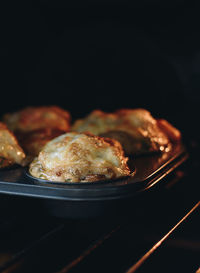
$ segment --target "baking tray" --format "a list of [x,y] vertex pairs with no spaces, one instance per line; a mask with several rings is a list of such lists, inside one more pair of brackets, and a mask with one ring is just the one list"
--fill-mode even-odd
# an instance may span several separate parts
[[83,216],[98,215],[100,211],[105,211],[105,206],[102,206],[109,203],[113,200],[126,199],[145,191],[159,183],[165,176],[171,172],[187,159],[188,155],[183,143],[174,144],[172,151],[164,153],[153,154],[135,157],[130,157],[128,162],[130,169],[136,174],[132,177],[91,183],[56,183],[50,182],[40,179],[35,179],[28,173],[28,169],[16,166],[9,169],[0,170],[0,193],[37,198],[42,198],[46,202],[45,204],[55,216],[64,217],[76,217]]

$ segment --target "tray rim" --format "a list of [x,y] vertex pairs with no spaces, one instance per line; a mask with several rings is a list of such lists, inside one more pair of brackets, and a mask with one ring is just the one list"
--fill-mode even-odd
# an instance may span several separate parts
[[[89,185],[86,183],[79,183],[79,185],[75,185],[71,183],[67,188],[62,185],[62,187],[57,187],[57,183],[54,185],[48,183],[48,186],[35,183],[20,183],[14,182],[0,181],[0,193],[5,194],[39,198],[56,200],[75,201],[91,201],[108,200],[119,199],[135,195],[143,191],[147,190],[155,185],[162,179],[185,161],[189,156],[186,149],[184,145],[181,144],[181,150],[178,154],[173,156],[163,164],[160,168],[149,175],[145,180],[141,181],[136,181],[133,183],[131,183],[131,178],[128,179],[129,183],[118,185],[113,181],[104,187],[105,183],[98,183],[98,187],[94,188],[94,182]],[[103,195],[102,193],[104,189],[105,193]]]

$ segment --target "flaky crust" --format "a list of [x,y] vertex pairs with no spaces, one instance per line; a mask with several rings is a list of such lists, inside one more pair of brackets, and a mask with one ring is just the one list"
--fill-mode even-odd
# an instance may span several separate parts
[[31,132],[25,133],[18,133],[17,135],[20,143],[22,143],[24,151],[32,158],[38,155],[39,153],[45,145],[48,142],[56,137],[66,132],[58,130],[57,129],[47,128],[42,128],[44,129],[35,130]]
[[121,145],[118,141],[100,137],[89,134],[71,132],[60,136],[47,143],[38,156],[31,164],[29,170],[32,176],[48,180],[62,182],[92,182],[106,179],[110,179],[127,176],[131,173],[127,163],[127,159],[124,155]]
[[[72,131],[83,132],[90,132],[96,135],[113,138],[119,141],[122,145],[124,149],[126,154],[142,154],[150,152],[161,151],[169,151],[171,148],[171,143],[169,135],[163,130],[164,124],[162,128],[159,125],[157,120],[153,118],[150,112],[144,109],[122,109],[112,113],[106,113],[100,110],[96,110],[91,113],[84,119],[77,120],[73,125],[71,129]],[[171,126],[170,130],[173,131],[173,127]]]
[[19,164],[23,164],[23,161],[25,157],[25,155],[22,149],[19,145],[15,137],[8,129],[6,125],[0,122],[0,168],[3,168],[12,165],[16,163]]
[[56,106],[43,106],[41,107],[28,107],[18,112],[13,113],[4,115],[3,119],[6,123],[9,128],[14,132],[21,145],[27,154],[31,156],[37,156],[40,151],[45,144],[52,139],[68,131],[70,127],[70,118],[71,120],[70,113]]
[[25,108],[22,110],[14,113],[6,114],[3,116],[3,120],[7,125],[9,129],[15,132],[28,132],[40,129],[47,128],[55,128],[62,131],[68,131],[70,126],[70,113],[56,106],[42,106],[40,107],[29,107]]

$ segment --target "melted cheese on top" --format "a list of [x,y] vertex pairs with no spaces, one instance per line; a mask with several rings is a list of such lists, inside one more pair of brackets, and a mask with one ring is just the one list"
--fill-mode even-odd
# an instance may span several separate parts
[[68,131],[70,127],[70,116],[69,112],[62,109],[56,106],[44,106],[40,107],[29,107],[25,108],[20,111],[13,113],[4,115],[3,118],[9,129],[14,132],[20,144],[28,155],[31,158],[38,155],[38,154],[46,143],[56,137]]
[[121,145],[117,141],[88,134],[71,132],[60,136],[47,143],[38,156],[30,165],[30,172],[33,176],[53,181],[66,182],[85,182],[116,178],[130,175],[130,170],[127,164],[127,159],[124,155]]
[[69,112],[62,109],[56,106],[42,106],[40,107],[29,107],[25,108],[18,112],[5,114],[3,118],[4,121],[7,125],[9,129],[15,132],[28,132],[40,129],[47,128],[55,128],[62,131],[68,131],[70,124],[70,116]]
[[72,131],[83,132],[90,132],[96,135],[101,135],[113,138],[118,140],[122,145],[126,153],[136,154],[143,153],[153,151],[162,151],[166,149],[170,150],[170,145],[168,136],[160,129],[158,125],[157,120],[153,118],[150,112],[144,109],[122,109],[112,113],[106,113],[100,110],[96,110],[92,112],[84,119],[77,120],[73,125],[71,129]]

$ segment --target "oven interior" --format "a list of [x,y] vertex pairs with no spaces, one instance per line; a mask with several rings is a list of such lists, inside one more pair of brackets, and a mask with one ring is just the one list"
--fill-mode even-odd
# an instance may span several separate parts
[[[187,8],[187,2],[175,1],[161,4],[156,1],[134,3],[130,1],[89,1],[69,3],[62,1],[29,1],[14,9],[7,7],[2,17],[1,48],[1,87],[0,114],[16,111],[26,106],[57,105],[71,112],[72,120],[85,116],[95,108],[110,112],[122,108],[145,108],[151,111],[154,116],[167,119],[182,132],[183,140],[189,154],[188,160],[163,180],[161,185],[134,199],[116,200],[110,203],[113,212],[106,216],[79,219],[56,217],[49,214],[41,199],[0,194],[0,272],[112,272],[197,272],[199,265],[200,238],[199,233],[199,169],[200,165],[199,154],[199,109],[200,97],[199,93],[200,63],[199,15],[195,7]],[[165,235],[174,228],[173,232],[165,239]],[[145,255],[149,250],[151,254],[146,260]],[[176,227],[181,219],[184,220]]]

